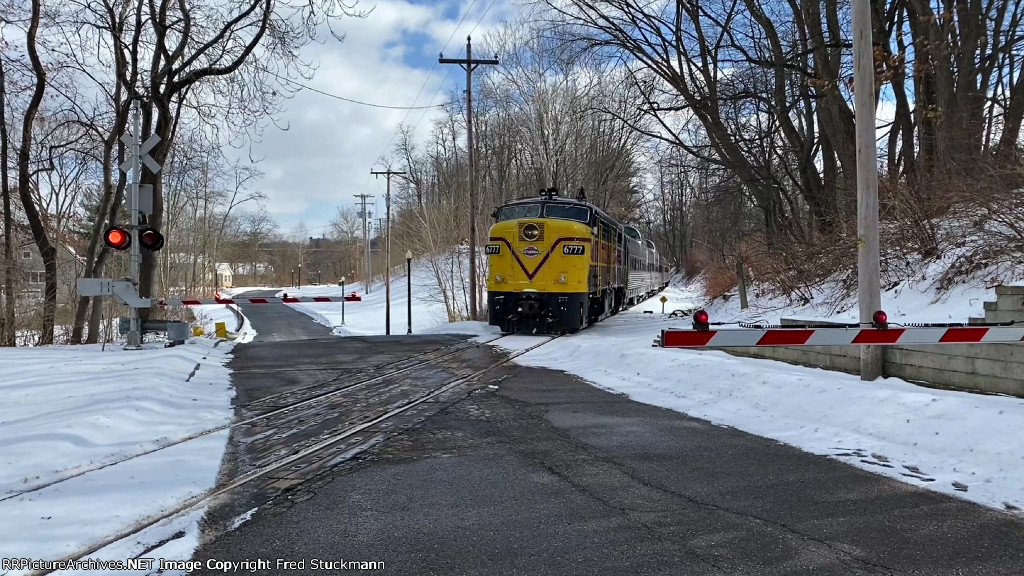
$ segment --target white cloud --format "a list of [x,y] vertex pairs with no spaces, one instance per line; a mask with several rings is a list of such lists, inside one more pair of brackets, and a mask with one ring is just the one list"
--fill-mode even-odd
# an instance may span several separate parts
[[[423,115],[415,134],[420,143],[429,135],[430,121],[439,111],[381,109],[358,105],[304,90],[285,103],[285,110],[278,122],[289,129],[267,128],[260,143],[253,145],[253,157],[264,159],[258,166],[267,174],[256,186],[269,196],[266,205],[286,233],[301,220],[314,236],[329,222],[339,205],[355,203],[354,194],[365,193],[377,195],[383,210],[384,179],[374,181],[369,171],[381,168],[377,161],[386,151],[399,123],[415,124]],[[393,106],[440,104],[452,94],[461,94],[465,80],[460,68],[436,64],[438,54],[451,37],[451,43],[443,50],[447,58],[464,54],[464,38],[471,30],[475,41],[482,41],[487,32],[516,10],[503,0],[498,0],[488,9],[488,3],[477,1],[460,26],[456,27],[471,2],[423,5],[389,0],[376,2],[371,13],[364,19],[347,18],[336,28],[346,35],[341,44],[332,38],[309,46],[300,55],[319,67],[314,78],[305,84],[322,91],[360,101]],[[486,18],[477,25],[486,9]]]

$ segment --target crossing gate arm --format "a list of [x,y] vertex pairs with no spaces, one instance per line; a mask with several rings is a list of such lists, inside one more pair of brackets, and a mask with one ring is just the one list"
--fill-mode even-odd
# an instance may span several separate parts
[[348,296],[346,297],[296,297],[278,298],[274,297],[258,298],[224,298],[202,299],[161,299],[155,303],[159,306],[188,306],[209,305],[242,304],[319,303],[350,301],[357,301],[356,297]]
[[728,348],[737,347],[877,345],[961,344],[972,343],[1024,343],[1024,325],[1016,326],[958,326],[938,325],[936,326],[875,328],[859,327],[817,327],[703,330],[689,329],[664,329],[655,341],[656,346],[664,348]]

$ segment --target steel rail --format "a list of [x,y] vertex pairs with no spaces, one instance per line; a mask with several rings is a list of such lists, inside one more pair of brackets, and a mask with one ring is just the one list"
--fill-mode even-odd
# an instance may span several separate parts
[[[410,365],[306,398],[274,410],[243,420],[231,422],[184,436],[167,443],[123,457],[79,470],[72,474],[53,479],[0,497],[0,503],[42,490],[100,470],[108,468],[203,437],[219,432],[246,425],[314,402],[404,373],[426,364],[437,361],[500,339],[506,336],[499,337],[465,346],[444,347],[433,349],[400,361],[404,362],[417,358],[421,358]],[[346,375],[339,375],[325,381],[261,398],[238,407],[252,407],[272,398],[329,384],[342,378]],[[422,358],[439,351],[446,352],[435,357]],[[369,369],[373,370],[381,365],[379,364]]]
[[[556,334],[545,341],[514,352],[507,357],[466,375],[452,379],[415,399],[395,408],[390,409],[373,419],[346,429],[323,440],[308,448],[284,458],[277,462],[246,473],[220,488],[215,487],[191,498],[165,511],[158,513],[135,525],[86,548],[52,562],[63,563],[81,559],[119,541],[134,535],[162,521],[189,511],[209,500],[220,497],[239,487],[309,456],[329,448],[341,441],[370,427],[380,423],[434,398],[458,386],[559,338]],[[27,576],[45,576],[59,569],[31,571]],[[487,341],[493,342],[501,337]]]

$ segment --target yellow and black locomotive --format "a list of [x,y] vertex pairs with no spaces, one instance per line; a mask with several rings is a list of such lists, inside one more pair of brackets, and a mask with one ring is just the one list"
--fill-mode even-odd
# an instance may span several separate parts
[[624,305],[632,304],[664,288],[668,279],[667,269],[660,262],[653,243],[644,240],[635,228],[623,225],[596,206],[586,201],[582,189],[575,199],[559,197],[556,188],[542,190],[539,197],[516,200],[496,209],[485,252],[489,261],[488,284],[489,324],[498,326],[505,333],[571,333],[618,312]]

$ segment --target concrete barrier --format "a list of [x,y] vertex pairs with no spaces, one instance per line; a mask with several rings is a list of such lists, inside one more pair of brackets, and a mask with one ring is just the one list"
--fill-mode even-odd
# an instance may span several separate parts
[[[883,346],[883,374],[937,387],[1012,395],[1024,398],[1024,344],[942,344],[944,345]],[[860,363],[860,346],[802,346],[798,347],[733,348],[724,349],[732,355],[778,360],[801,365],[812,366],[859,375]],[[985,318],[975,318],[973,322],[1024,322],[1024,286],[999,286],[995,289],[997,301],[985,303]],[[781,324],[799,324],[827,326],[831,323],[793,319],[783,319]]]

